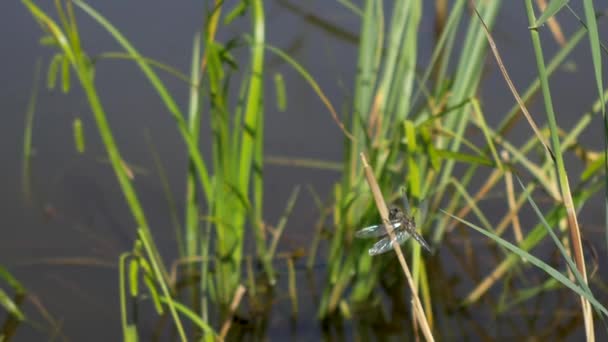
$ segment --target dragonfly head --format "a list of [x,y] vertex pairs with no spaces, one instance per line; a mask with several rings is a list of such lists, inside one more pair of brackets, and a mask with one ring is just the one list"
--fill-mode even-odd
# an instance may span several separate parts
[[389,220],[393,220],[400,219],[403,217],[403,213],[402,212],[397,206],[391,205],[389,209]]

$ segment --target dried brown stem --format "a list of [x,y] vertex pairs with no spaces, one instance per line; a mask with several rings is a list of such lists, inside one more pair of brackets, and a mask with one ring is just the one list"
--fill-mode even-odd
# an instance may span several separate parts
[[418,295],[417,290],[400,246],[396,241],[393,229],[388,218],[388,210],[383,196],[375,178],[372,170],[368,163],[364,153],[360,154],[364,169],[366,178],[371,190],[378,210],[384,223],[385,228],[392,241],[392,246],[396,253],[411,291],[413,300],[413,309],[417,315],[417,321],[427,341],[434,341],[434,339],[420,300]]

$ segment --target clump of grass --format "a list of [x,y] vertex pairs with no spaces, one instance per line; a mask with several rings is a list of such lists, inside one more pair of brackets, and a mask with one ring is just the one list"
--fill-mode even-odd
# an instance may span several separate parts
[[[196,35],[193,45],[191,75],[186,78],[191,87],[187,114],[182,111],[153,68],[159,67],[183,78],[180,73],[140,54],[120,31],[92,7],[81,1],[55,2],[58,22],[31,1],[23,0],[24,4],[45,32],[45,41],[59,50],[49,67],[49,84],[55,84],[56,74],[61,71],[63,92],[70,91],[71,72],[84,90],[111,164],[136,224],[138,233],[137,248],[131,253],[120,258],[122,266],[129,260],[129,281],[121,279],[121,286],[127,283],[131,284],[131,297],[137,297],[137,275],[141,274],[160,314],[167,305],[181,340],[187,339],[178,311],[193,320],[202,331],[210,332],[207,302],[212,300],[219,308],[230,303],[240,282],[245,227],[249,224],[255,231],[257,255],[264,265],[269,283],[275,282],[266,239],[260,228],[262,209],[263,129],[264,21],[262,1],[243,2],[226,16],[228,23],[246,8],[251,9],[252,35],[249,41],[251,60],[242,79],[240,92],[234,99],[228,91],[234,64],[231,55],[232,43],[224,44],[215,40],[224,3],[218,3],[208,11],[202,34]],[[176,122],[177,129],[185,143],[189,162],[186,190],[186,210],[183,228],[178,231],[179,250],[184,258],[196,258],[201,261],[198,267],[190,267],[191,274],[200,274],[200,282],[193,292],[195,302],[202,302],[196,297],[201,295],[203,304],[199,311],[203,321],[194,320],[197,315],[177,301],[177,295],[151,233],[149,224],[130,178],[125,169],[123,159],[113,136],[94,81],[95,63],[100,58],[125,58],[133,60],[142,71]],[[90,58],[83,48],[74,10],[74,5],[93,19],[113,37],[123,49],[125,53],[100,55]],[[212,168],[208,166],[199,149],[199,133],[202,115],[207,110],[212,129]],[[123,306],[123,325],[126,339],[136,339],[135,325],[129,324]],[[84,151],[84,141],[76,128],[75,135],[78,150]],[[216,271],[212,276],[209,270],[209,262],[214,262]],[[121,266],[121,276],[125,275],[127,267]],[[212,229],[216,238],[211,249]],[[230,108],[233,99],[240,105]],[[201,216],[211,218],[202,224]],[[123,302],[127,297],[123,288]]]
[[[519,249],[526,251],[539,244],[546,235],[546,229],[541,225],[530,231],[518,227],[518,210],[538,185],[557,201],[555,209],[546,216],[551,225],[565,218],[569,221],[574,259],[583,282],[569,288],[581,295],[588,339],[594,340],[589,302],[593,296],[584,290],[587,285],[575,209],[584,203],[602,185],[591,174],[597,175],[599,161],[589,168],[582,183],[571,193],[567,174],[562,155],[571,147],[590,122],[593,112],[583,115],[571,130],[562,134],[553,114],[547,80],[585,35],[585,29],[577,30],[545,67],[537,30],[530,29],[539,69],[539,77],[521,95],[510,80],[490,31],[501,2],[469,4],[471,14],[462,49],[453,51],[458,24],[463,20],[467,1],[454,2],[438,39],[430,61],[421,76],[415,71],[421,2],[394,3],[391,20],[385,28],[383,6],[369,0],[361,11],[362,19],[358,69],[352,113],[344,117],[349,126],[349,134],[345,138],[346,153],[342,181],[334,189],[334,217],[336,229],[330,244],[328,278],[319,313],[321,317],[327,317],[343,303],[343,298],[348,295],[353,303],[367,301],[379,281],[378,267],[386,267],[387,258],[368,258],[361,244],[353,243],[353,231],[378,219],[364,193],[362,170],[357,165],[355,156],[361,153],[369,154],[381,192],[391,194],[401,184],[407,184],[409,196],[417,201],[427,197],[431,199],[431,213],[437,211],[441,203],[447,203],[445,211],[462,218],[472,212],[482,224],[485,231],[494,231],[494,225],[476,205],[504,178],[507,183],[509,212],[500,220],[498,235],[510,224],[514,223]],[[495,129],[486,122],[483,105],[476,97],[488,46],[492,50],[517,102]],[[464,301],[469,304],[476,301],[496,279],[509,272],[521,259],[516,254],[508,256]],[[413,248],[410,256],[413,264],[415,282],[420,286],[427,311],[433,306],[427,286],[431,279],[420,279],[428,275],[418,248]],[[439,246],[444,238],[456,225],[450,216],[432,216],[423,228],[434,228],[432,245]],[[542,90],[548,114],[546,127],[536,124],[533,115],[528,112],[525,104],[538,90]],[[524,114],[534,135],[520,146],[509,142],[506,136],[520,116],[520,111]],[[512,173],[528,172],[534,179],[524,186],[525,190],[516,200],[511,179]],[[489,178],[474,194],[470,194],[473,177],[484,169],[491,171]],[[477,147],[463,134],[469,128],[482,133],[486,145]],[[548,153],[535,163],[529,155],[540,144]],[[550,7],[542,22],[538,22],[530,16],[530,26],[535,27],[550,19],[556,10]],[[463,177],[457,179],[454,173],[456,163],[468,164]],[[599,87],[600,98],[594,106],[594,111],[604,111],[603,89]],[[456,61],[454,72],[450,75],[449,61]],[[533,13],[529,1],[526,13]],[[597,38],[590,30],[591,41]]]

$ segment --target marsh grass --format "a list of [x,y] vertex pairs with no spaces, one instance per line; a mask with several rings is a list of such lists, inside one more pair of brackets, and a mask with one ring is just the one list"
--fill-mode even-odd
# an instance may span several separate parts
[[[325,202],[311,190],[320,217],[313,231],[306,266],[310,272],[318,262],[318,249],[324,247],[323,231],[326,221],[332,218],[327,257],[327,275],[319,302],[317,316],[326,320],[357,317],[357,308],[380,302],[378,289],[395,263],[392,257],[369,257],[365,243],[353,240],[355,230],[386,218],[386,203],[399,198],[396,189],[403,185],[408,189],[407,197],[416,205],[429,198],[429,220],[416,223],[424,236],[430,236],[435,253],[444,253],[441,246],[466,225],[497,246],[498,260],[487,276],[481,277],[457,305],[464,308],[474,305],[497,283],[523,277],[521,270],[534,266],[549,276],[539,284],[526,283],[511,299],[508,286],[503,288],[498,312],[506,310],[548,291],[564,286],[580,297],[587,340],[594,341],[593,309],[603,323],[608,312],[591,290],[576,213],[606,182],[608,140],[602,157],[577,142],[597,113],[602,113],[607,137],[608,127],[604,106],[608,90],[603,88],[600,38],[592,1],[584,0],[585,24],[567,39],[546,65],[539,29],[548,21],[558,38],[559,24],[553,17],[566,3],[553,0],[537,20],[531,0],[525,2],[538,76],[521,94],[511,80],[491,32],[502,2],[455,0],[449,9],[446,1],[436,1],[440,19],[434,48],[429,62],[418,60],[423,0],[393,2],[389,13],[381,0],[367,0],[361,8],[347,0],[339,2],[361,19],[356,80],[351,112],[340,115],[312,74],[284,52],[266,42],[263,1],[239,2],[225,14],[224,2],[216,1],[206,11],[201,32],[194,35],[189,76],[139,53],[121,32],[93,8],[80,0],[56,2],[57,21],[30,0],[22,1],[45,32],[44,43],[58,50],[50,62],[46,82],[54,88],[61,74],[61,91],[69,92],[72,72],[85,93],[113,169],[137,227],[137,237],[132,250],[119,258],[121,318],[124,341],[138,341],[137,322],[127,303],[147,296],[160,316],[169,314],[181,341],[190,337],[181,320],[186,319],[205,340],[226,339],[233,316],[244,297],[251,307],[263,306],[261,297],[270,294],[277,281],[276,262],[285,262],[292,319],[301,315],[295,266],[296,253],[277,253],[280,241],[301,189],[296,185],[275,228],[263,221],[263,162],[342,171],[342,178]],[[188,156],[184,211],[181,221],[160,158],[152,152],[169,205],[180,256],[169,273],[159,253],[149,224],[111,130],[94,81],[95,61],[109,58],[129,59],[141,69],[174,120]],[[293,68],[314,91],[344,135],[344,159],[342,163],[263,156],[265,53],[273,53]],[[568,129],[559,128],[551,97],[549,79],[585,37],[589,37],[599,100]],[[432,259],[421,253],[420,245],[394,246],[412,298],[413,332],[420,328],[426,340],[450,336],[432,311],[442,304],[434,295]],[[484,103],[477,95],[490,51],[516,102],[496,127],[490,126]],[[90,16],[117,41],[124,50],[88,57],[82,47],[74,6]],[[251,35],[225,43],[215,40],[223,18],[224,25],[247,13],[252,22]],[[189,85],[188,108],[182,111],[156,71],[165,71]],[[549,236],[567,267],[566,273],[529,253]],[[479,204],[503,183],[505,188],[503,216],[489,216]],[[569,174],[563,156],[570,153],[579,156],[593,156],[580,175]],[[507,135],[524,116],[530,136],[523,142],[508,141]],[[250,56],[244,72],[236,70],[232,51],[243,46],[249,47]],[[546,124],[526,106],[540,90],[547,115]],[[274,77],[279,109],[285,110],[287,97],[281,74]],[[24,162],[29,161],[33,107],[26,116]],[[529,202],[540,222],[529,230],[520,212]],[[254,255],[244,254],[243,246],[248,226],[255,241]],[[552,201],[544,215],[533,198],[542,192]],[[84,138],[74,121],[75,148],[84,153]],[[212,135],[205,141],[199,131],[203,120],[209,120]],[[391,298],[400,298],[400,287],[384,287]],[[203,157],[198,146],[209,143],[212,155]],[[504,237],[511,226],[515,244]],[[478,174],[488,175],[485,182],[474,181]],[[260,282],[255,265],[259,265],[264,279]],[[238,77],[237,94],[229,92]],[[479,139],[469,138],[467,131],[477,132]],[[177,285],[182,278],[187,285],[187,291]],[[462,36],[462,46],[456,50],[457,41]],[[569,238],[559,228],[568,228]],[[11,302],[0,303],[8,310]],[[153,152],[153,139],[147,138]],[[463,175],[456,171],[462,165]],[[608,190],[605,197],[608,212]]]
[[[59,22],[53,19],[33,2],[24,0],[25,5],[46,33],[45,41],[59,50],[49,66],[49,84],[54,85],[57,73],[61,73],[62,91],[70,91],[70,74],[74,73],[85,92],[98,129],[126,201],[136,222],[138,239],[134,250],[121,258],[121,265],[129,261],[129,277],[124,277],[127,267],[121,266],[121,285],[124,339],[137,340],[137,330],[126,318],[124,283],[137,284],[138,277],[142,277],[159,313],[168,308],[181,341],[187,339],[178,311],[191,319],[199,315],[176,301],[178,295],[169,280],[168,274],[151,233],[149,225],[110,128],[94,82],[95,58],[119,57],[133,60],[142,71],[174,119],[178,130],[186,145],[189,162],[186,190],[186,208],[183,231],[178,229],[179,250],[184,258],[197,257],[201,261],[189,267],[190,273],[200,274],[200,286],[194,286],[193,298],[197,303],[201,297],[203,305],[199,308],[203,321],[193,321],[205,332],[213,331],[208,325],[207,302],[212,301],[215,307],[228,307],[240,282],[244,228],[249,223],[258,233],[262,210],[262,184],[263,100],[262,85],[264,54],[264,16],[261,1],[250,2],[253,33],[250,40],[251,62],[242,82],[236,108],[230,108],[228,85],[231,67],[230,47],[214,40],[223,4],[217,2],[208,12],[202,34],[195,36],[193,45],[189,103],[187,115],[181,110],[153,68],[162,65],[142,56],[118,29],[90,6],[81,1],[55,2]],[[90,59],[83,50],[74,10],[74,5],[90,16],[118,42],[125,52],[120,54],[96,56]],[[198,147],[201,115],[207,108],[212,129],[212,174]],[[269,283],[275,282],[264,236],[256,233],[258,258],[264,263]],[[83,140],[75,130],[76,144],[83,150]],[[138,298],[137,285],[131,285],[131,297]],[[215,248],[210,248],[211,228],[216,238]],[[212,277],[208,270],[210,262],[214,262],[216,271]],[[204,222],[200,219],[205,216],[213,218]],[[201,44],[207,48],[202,53]]]
[[[594,298],[587,286],[586,273],[575,208],[579,207],[604,183],[586,173],[588,177],[571,193],[566,169],[562,155],[576,143],[578,137],[589,124],[592,113],[582,115],[572,129],[562,133],[557,125],[551,104],[548,82],[550,76],[586,34],[584,27],[575,33],[545,68],[537,28],[559,10],[551,4],[546,15],[538,22],[534,17],[530,0],[526,5],[539,72],[538,78],[520,95],[510,79],[490,32],[495,17],[499,10],[500,2],[454,2],[438,39],[429,64],[420,78],[409,66],[415,64],[419,13],[421,2],[394,3],[392,16],[386,27],[383,9],[379,2],[367,1],[363,10],[358,70],[353,113],[345,119],[354,138],[345,137],[347,153],[342,182],[335,187],[337,227],[331,243],[328,281],[319,315],[327,318],[347,294],[354,303],[368,300],[379,281],[378,264],[385,264],[386,259],[374,258],[373,262],[352,238],[353,231],[369,223],[375,215],[369,211],[369,200],[363,196],[361,172],[353,157],[360,152],[369,154],[381,191],[389,194],[400,184],[407,184],[410,197],[419,200],[429,196],[432,200],[431,212],[437,212],[441,203],[448,203],[445,212],[457,215],[436,216],[422,228],[433,228],[433,244],[438,247],[447,234],[452,232],[457,222],[470,213],[482,224],[484,233],[496,241],[508,225],[513,225],[518,246],[499,244],[506,248],[506,258],[464,299],[465,306],[474,303],[499,279],[521,265],[523,253],[537,246],[547,234],[546,225],[540,224],[530,231],[519,226],[518,213],[523,204],[539,186],[556,201],[555,207],[546,217],[550,228],[565,219],[569,222],[570,242],[580,278],[577,284],[565,281],[563,275],[550,271],[536,260],[532,263],[581,296],[587,339],[594,340],[593,324],[589,303]],[[489,46],[517,102],[495,130],[487,125],[483,106],[475,96],[481,79],[482,67]],[[509,212],[499,221],[498,230],[476,205],[502,180],[506,181]],[[422,301],[429,310],[433,304],[427,285],[433,279],[420,279],[428,274],[418,248],[413,248],[410,255],[415,281],[421,287]],[[535,135],[519,147],[509,142],[505,137],[522,111]],[[541,89],[547,113],[547,127],[537,125],[525,102]],[[470,20],[464,38],[463,48],[458,52],[453,50],[458,24],[464,19],[465,5],[469,5]],[[483,168],[491,168],[490,178],[474,194],[470,194],[473,176]],[[531,173],[533,180],[522,186],[525,192],[517,196],[511,174]],[[475,146],[463,133],[472,128],[481,132],[486,146]],[[533,161],[528,155],[539,143],[547,152],[540,163]],[[469,164],[463,177],[456,179],[453,173],[455,163]],[[604,91],[599,87],[600,98],[591,112],[604,111]],[[601,78],[601,63],[594,57],[595,76]],[[600,46],[596,36],[589,30],[593,51]],[[457,60],[454,74],[448,74],[448,60]],[[587,18],[596,16],[590,4],[586,4]],[[605,159],[593,164],[596,175],[602,172],[597,166]],[[431,75],[436,76],[428,89],[426,84]],[[604,315],[596,300],[591,305]],[[573,260],[564,254],[564,260]]]

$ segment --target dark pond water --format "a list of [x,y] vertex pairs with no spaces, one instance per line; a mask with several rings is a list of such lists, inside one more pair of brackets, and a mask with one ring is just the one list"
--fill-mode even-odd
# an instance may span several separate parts
[[[60,324],[61,334],[74,341],[115,341],[122,337],[119,324],[117,255],[131,248],[134,235],[133,224],[109,165],[103,161],[104,153],[82,92],[76,87],[67,95],[42,89],[38,97],[33,136],[32,186],[34,197],[29,205],[23,202],[21,169],[24,117],[37,59],[42,58],[45,68],[52,54],[37,44],[41,32],[20,2],[0,1],[0,40],[3,44],[0,67],[2,78],[0,96],[4,114],[0,137],[2,169],[0,248],[0,264],[7,266],[25,285],[29,291]],[[175,241],[164,195],[144,133],[148,131],[162,160],[180,210],[183,206],[186,156],[174,124],[151,87],[132,63],[123,61],[105,61],[98,64],[97,83],[116,138],[127,161],[141,169],[136,184],[163,255],[168,261],[176,256]],[[310,71],[336,106],[350,103],[357,54],[358,18],[335,1],[318,0],[302,2],[269,1],[266,5],[267,41],[286,50]],[[315,94],[289,67],[276,58],[268,56],[268,73],[281,72],[285,78],[289,110],[283,114],[275,109],[271,90],[267,101],[265,150],[267,155],[340,161],[342,157],[342,135]],[[547,334],[575,340],[583,337],[577,301],[569,291],[558,290],[519,306],[503,315],[494,315],[490,305],[473,307],[468,313],[438,309],[441,322],[454,331],[444,333],[446,339],[493,340]],[[150,1],[144,2],[97,2],[93,5],[119,28],[142,53],[187,72],[193,33],[198,30],[204,7],[197,1]],[[298,285],[310,282],[316,286],[300,286],[301,315],[297,321],[288,320],[289,306],[287,299],[276,302],[261,336],[273,340],[319,340],[325,331],[314,315],[323,276],[322,267],[311,281],[305,272],[298,272]],[[495,36],[515,84],[522,90],[536,74],[522,2],[509,1],[498,17]],[[449,300],[465,294],[501,258],[489,249],[472,273],[463,254],[464,239],[453,237],[431,260],[433,279],[441,279],[431,286]],[[570,60],[577,68],[575,73],[563,69],[555,74],[553,90],[561,127],[569,128],[596,97],[587,43],[582,43]],[[323,198],[340,175],[336,172],[268,165],[265,171],[265,219],[276,223],[294,184],[310,184]],[[407,297],[393,306],[384,325],[360,316],[354,321],[339,322],[330,326],[328,339],[351,340],[369,330],[385,331],[394,336],[412,336]],[[281,250],[308,246],[317,214],[311,197],[306,193],[297,201]],[[480,91],[485,109],[493,125],[514,102],[493,62],[488,60],[488,70]],[[82,37],[90,54],[119,50],[110,35],[79,11]],[[587,239],[594,242],[602,261],[605,255],[599,227],[603,216],[600,199],[589,202],[580,215]],[[31,301],[24,308],[33,323],[20,326],[15,341],[44,340],[54,333]],[[432,10],[428,1],[421,28],[421,63],[429,59],[433,36]],[[85,156],[78,155],[73,148],[72,119],[82,118],[88,143]],[[600,125],[593,125],[580,143],[599,149],[602,145]],[[169,87],[184,107],[187,101],[187,86],[167,76]],[[144,316],[141,327],[144,340],[151,339],[158,320],[155,316]],[[488,217],[506,206],[503,198],[483,203]],[[246,19],[219,34],[226,39],[250,27]],[[564,13],[559,18],[567,35],[578,27],[573,18]],[[530,136],[528,129],[517,129],[510,137],[516,139]],[[557,48],[546,31],[548,56]],[[606,278],[605,262],[599,262],[599,278]],[[531,109],[540,117],[542,108],[535,102]],[[482,238],[473,238],[474,247],[482,248]],[[277,292],[283,295],[287,284],[281,281]],[[582,166],[572,163],[570,171],[576,174]],[[541,278],[542,274],[531,274],[531,280]],[[523,223],[536,223],[532,217]]]

